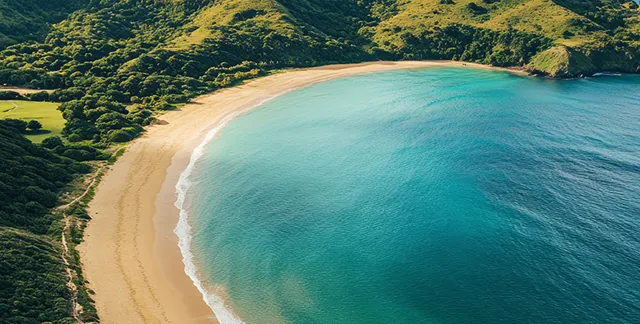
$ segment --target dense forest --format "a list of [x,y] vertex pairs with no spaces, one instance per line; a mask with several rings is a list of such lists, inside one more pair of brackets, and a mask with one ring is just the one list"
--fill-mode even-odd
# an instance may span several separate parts
[[67,286],[61,257],[62,247],[57,243],[42,237],[0,226],[0,319],[2,323],[13,324],[41,323],[45,322],[64,323],[73,323],[70,313],[69,292]]
[[60,21],[67,17],[70,13],[89,3],[89,0],[49,0],[45,1],[37,0],[0,0],[0,48],[13,44],[30,40],[35,41],[42,41],[51,28],[51,25]]
[[[61,245],[57,238],[60,231],[60,215],[52,212],[52,208],[59,203],[58,197],[74,178],[91,171],[91,167],[72,158],[61,156],[48,148],[34,145],[22,135],[27,123],[20,120],[0,120],[0,202],[0,285],[0,323],[35,323],[48,322],[61,323],[72,322],[71,313],[70,291],[66,285],[67,277],[64,270]],[[64,149],[59,138],[52,138],[47,141],[49,147],[57,146],[60,152],[65,153],[71,149]]]
[[0,167],[0,218],[0,226],[10,227],[31,232],[35,234],[45,234],[53,221],[47,210],[56,206],[58,193],[65,185],[71,181],[74,174],[89,172],[89,167],[72,159],[60,156],[49,150],[33,144],[21,135],[22,127],[26,127],[26,122],[18,120],[0,120],[0,159],[3,163]]
[[[0,0],[0,85],[53,90],[22,95],[9,91],[0,91],[0,99],[60,102],[59,110],[66,121],[61,137],[48,138],[39,145],[32,144],[22,136],[27,126],[26,121],[10,120],[0,122],[0,247],[0,323],[73,322],[59,240],[61,215],[53,208],[60,204],[60,195],[71,182],[91,170],[86,161],[107,160],[109,156],[102,152],[113,145],[134,139],[164,111],[170,110],[196,96],[285,68],[381,60],[439,59],[467,61],[506,67],[520,67],[533,73],[562,77],[575,77],[602,71],[638,72],[640,65],[640,18],[638,4],[629,0],[225,0],[51,0]],[[79,294],[85,304],[87,319],[96,320],[84,283],[78,279]],[[75,243],[81,241],[81,233],[74,233]],[[80,209],[77,216],[87,218]]]

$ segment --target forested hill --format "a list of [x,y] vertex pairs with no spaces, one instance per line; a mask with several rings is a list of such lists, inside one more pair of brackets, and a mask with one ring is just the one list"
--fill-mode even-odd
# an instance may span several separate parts
[[32,40],[40,41],[44,39],[52,24],[59,22],[64,19],[72,12],[80,8],[85,5],[89,4],[90,0],[0,0],[0,48],[23,41]]
[[[602,70],[636,72],[640,63],[638,56],[640,29],[638,5],[631,0],[269,0],[116,0],[28,1],[0,0],[0,6],[20,9],[24,13],[13,17],[39,17],[44,9],[56,17],[82,3],[84,7],[53,27],[44,42],[12,46],[0,54],[0,68],[25,72],[26,76],[10,78],[4,70],[0,82],[9,84],[53,88],[79,86],[88,79],[130,76],[135,73],[152,74],[195,79],[190,88],[211,89],[218,72],[246,61],[268,70],[274,68],[383,59],[449,59],[471,61],[501,66],[526,66],[529,70],[561,77],[570,77]],[[42,28],[23,23],[20,28],[10,28],[16,39],[28,39]],[[45,72],[61,73],[68,79],[51,81]]]

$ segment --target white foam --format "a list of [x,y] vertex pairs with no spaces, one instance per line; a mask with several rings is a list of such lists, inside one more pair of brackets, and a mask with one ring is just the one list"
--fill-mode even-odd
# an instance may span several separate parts
[[597,73],[594,73],[593,75],[594,77],[601,76],[622,76],[622,74],[613,72],[601,72]]
[[216,317],[221,324],[243,324],[242,320],[238,318],[230,311],[225,306],[222,298],[207,290],[197,275],[197,269],[191,249],[192,238],[191,233],[192,229],[189,223],[189,216],[185,206],[186,194],[192,183],[189,178],[193,172],[196,162],[203,156],[206,145],[213,140],[218,133],[231,121],[235,118],[279,96],[294,89],[292,89],[277,94],[243,110],[231,113],[225,116],[217,125],[206,134],[205,138],[193,151],[188,165],[180,175],[176,188],[177,199],[174,205],[179,209],[179,219],[174,232],[178,237],[178,244],[183,257],[183,262],[185,266],[185,273],[188,275],[202,295],[205,302],[213,311]]

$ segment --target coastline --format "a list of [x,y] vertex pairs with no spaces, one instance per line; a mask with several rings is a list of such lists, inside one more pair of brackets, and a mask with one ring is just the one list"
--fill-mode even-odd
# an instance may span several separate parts
[[[89,213],[92,218],[85,231],[85,241],[78,247],[89,287],[96,292],[94,299],[102,323],[218,323],[211,309],[204,301],[203,296],[186,273],[178,238],[174,232],[181,213],[175,205],[177,183],[193,159],[193,151],[215,137],[216,132],[234,117],[282,94],[310,85],[338,78],[376,72],[443,66],[463,66],[473,68],[504,70],[478,64],[446,61],[405,61],[401,62],[372,62],[356,64],[337,65],[291,70],[248,81],[244,84],[199,97],[180,109],[160,116],[157,124],[149,127],[144,135],[130,144],[125,152],[102,179],[89,206]],[[527,72],[508,70],[515,73]]]

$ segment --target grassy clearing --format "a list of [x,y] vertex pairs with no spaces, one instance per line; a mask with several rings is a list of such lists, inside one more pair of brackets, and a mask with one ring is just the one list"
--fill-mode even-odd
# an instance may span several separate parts
[[202,43],[206,38],[210,37],[211,33],[206,27],[201,26],[191,32],[184,34],[176,39],[173,46],[170,46],[167,48],[177,50],[188,49],[192,45],[196,45]]
[[556,40],[556,43],[570,47],[578,47],[586,43],[593,41],[585,37],[581,37],[577,36],[569,39],[560,39]]
[[0,119],[10,118],[23,120],[27,121],[32,120],[38,120],[44,127],[39,131],[25,135],[30,140],[35,143],[39,143],[44,139],[51,136],[55,136],[59,135],[65,123],[61,113],[57,108],[59,104],[55,103],[12,100],[7,101],[3,100],[0,103]]

